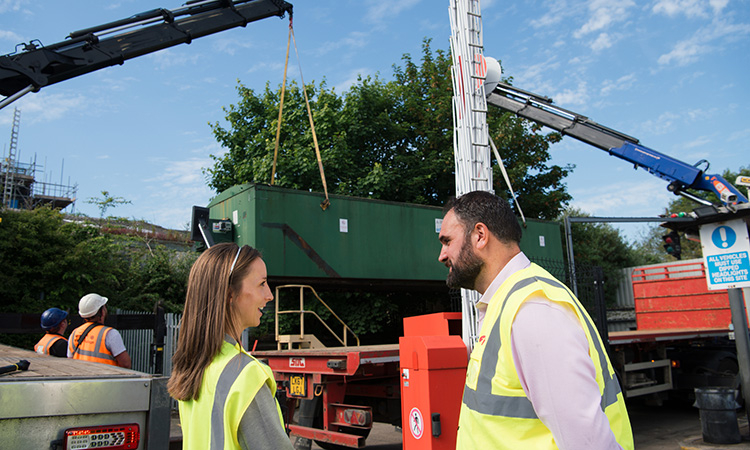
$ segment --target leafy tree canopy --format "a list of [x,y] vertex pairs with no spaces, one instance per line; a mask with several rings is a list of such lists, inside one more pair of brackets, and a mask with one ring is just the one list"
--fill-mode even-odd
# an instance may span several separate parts
[[[643,253],[629,246],[618,230],[608,223],[571,223],[571,236],[575,262],[602,267],[605,281],[605,299],[614,299],[616,295],[616,289],[621,280],[620,269],[659,262],[651,253]],[[590,217],[590,215],[575,208],[567,208],[560,220],[566,217]]]
[[[140,238],[104,233],[97,226],[66,221],[65,216],[58,211],[44,207],[29,211],[1,211],[0,227],[0,313],[39,313],[51,307],[58,307],[76,315],[79,298],[88,293],[95,292],[107,297],[112,308],[145,311],[152,311],[158,301],[169,311],[179,311],[184,301],[189,269],[198,254],[169,250],[161,245],[153,245]],[[0,341],[18,344],[12,336],[0,334]]]
[[[306,85],[329,190],[333,193],[421,204],[442,205],[455,191],[454,170],[451,65],[450,55],[443,50],[432,51],[429,40],[424,40],[420,63],[415,62],[408,53],[402,57],[403,66],[394,65],[394,81],[385,81],[378,77],[360,77],[348,91],[340,95],[323,83]],[[237,88],[240,100],[225,109],[226,128],[217,122],[211,125],[214,135],[227,153],[212,156],[215,164],[206,171],[209,185],[220,192],[234,185],[248,182],[270,183],[273,163],[281,87],[273,91],[268,84],[260,94],[239,83]],[[560,140],[558,133],[542,134],[540,126],[499,111],[492,111],[487,115],[491,134],[508,169],[510,180],[521,199],[526,216],[552,220],[556,218],[571,198],[563,181],[574,167],[549,165],[549,145]],[[287,87],[285,95],[275,185],[304,190],[322,188],[303,93],[300,86],[293,82]],[[499,195],[510,196],[498,169],[495,165],[495,190]]]
[[[668,229],[654,223],[637,245],[637,250],[643,254],[647,254],[657,262],[664,262],[675,261],[674,257],[666,253],[663,247],[663,236],[669,233]],[[702,250],[697,236],[693,237],[681,234],[681,256],[683,260],[689,259],[702,258]],[[684,213],[689,213],[701,205],[684,197],[676,196],[669,204],[664,213],[666,215]],[[748,193],[746,187],[734,185],[738,176],[750,176],[750,167],[741,167],[738,172],[728,169],[721,174],[723,178],[734,186],[747,197]],[[721,204],[719,198],[712,192],[699,191],[693,193],[697,196],[716,204]]]

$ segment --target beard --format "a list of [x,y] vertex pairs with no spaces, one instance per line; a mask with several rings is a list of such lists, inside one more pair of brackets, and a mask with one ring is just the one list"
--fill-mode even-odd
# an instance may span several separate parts
[[451,269],[448,274],[446,280],[447,286],[451,288],[462,288],[474,290],[476,280],[485,263],[473,252],[468,238],[464,243],[458,256],[457,260],[451,263]]

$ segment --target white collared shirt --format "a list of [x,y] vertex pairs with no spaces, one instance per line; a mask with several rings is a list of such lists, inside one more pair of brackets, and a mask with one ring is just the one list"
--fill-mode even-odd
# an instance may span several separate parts
[[490,301],[501,285],[514,273],[520,270],[528,268],[532,264],[523,252],[520,252],[510,260],[494,279],[476,304],[477,312],[477,329],[480,330],[485,316],[487,307]]

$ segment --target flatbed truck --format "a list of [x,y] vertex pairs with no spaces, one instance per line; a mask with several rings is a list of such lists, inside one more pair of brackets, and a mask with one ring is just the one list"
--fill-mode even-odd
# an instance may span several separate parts
[[[27,370],[14,370],[0,375],[0,432],[2,449],[45,449],[58,450],[98,448],[105,449],[161,450],[169,447],[171,402],[166,387],[168,378],[103,364],[37,354],[36,352],[0,344],[0,367],[19,367]],[[25,360],[28,365],[18,363]]]

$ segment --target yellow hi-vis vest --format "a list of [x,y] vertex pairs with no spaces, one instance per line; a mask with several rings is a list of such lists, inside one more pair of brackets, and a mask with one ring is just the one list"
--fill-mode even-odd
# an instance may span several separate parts
[[541,296],[555,302],[570,305],[575,312],[589,342],[589,355],[593,361],[601,396],[601,407],[608,418],[611,429],[618,443],[626,450],[634,448],[632,431],[621,390],[613,369],[600,338],[588,314],[569,289],[536,264],[532,264],[529,268],[514,273],[502,284],[489,303],[484,321],[479,336],[487,336],[475,345],[468,364],[466,380],[460,414],[456,449],[558,449],[552,433],[537,416],[531,403],[524,393],[514,363],[511,345],[511,326],[519,308],[530,296]]
[[[205,370],[197,400],[179,401],[179,409],[183,440],[183,450],[201,450],[240,449],[237,433],[243,415],[254,398],[265,383],[274,396],[276,392],[276,385],[271,368],[261,363],[230,338],[226,338],[219,352]],[[283,417],[279,406],[276,401],[278,417],[283,428]]]

